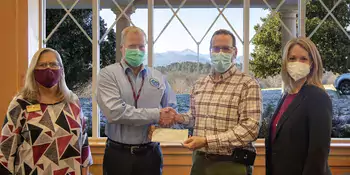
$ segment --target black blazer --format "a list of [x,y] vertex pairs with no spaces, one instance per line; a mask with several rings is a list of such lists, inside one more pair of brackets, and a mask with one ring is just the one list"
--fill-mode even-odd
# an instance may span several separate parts
[[287,95],[283,95],[273,116],[269,128],[269,132],[268,136],[265,140],[266,150],[266,175],[330,175],[331,173],[328,164],[328,158],[330,147],[332,123],[332,103],[327,93],[320,88],[310,85],[304,85],[295,98],[286,110],[279,121],[277,126],[275,139],[272,141],[273,136],[271,134],[271,124],[280,109],[286,96]]

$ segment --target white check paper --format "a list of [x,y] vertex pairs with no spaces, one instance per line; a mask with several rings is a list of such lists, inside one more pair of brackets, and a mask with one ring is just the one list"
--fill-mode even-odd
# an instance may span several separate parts
[[188,129],[178,129],[162,128],[158,128],[154,130],[152,136],[152,142],[169,143],[182,143],[186,140],[188,139]]

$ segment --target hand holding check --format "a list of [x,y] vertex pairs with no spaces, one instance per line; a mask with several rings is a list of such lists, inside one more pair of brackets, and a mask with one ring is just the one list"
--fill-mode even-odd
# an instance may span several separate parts
[[205,137],[193,136],[189,138],[188,137],[188,130],[186,129],[174,129],[166,128],[164,127],[169,127],[177,123],[183,123],[184,121],[184,117],[180,114],[177,113],[176,110],[170,107],[168,107],[160,110],[160,114],[159,125],[163,128],[158,128],[154,126],[149,127],[149,132],[148,136],[153,142],[170,143],[180,143],[185,147],[186,147],[191,150],[194,150],[199,149],[206,146],[207,142]]

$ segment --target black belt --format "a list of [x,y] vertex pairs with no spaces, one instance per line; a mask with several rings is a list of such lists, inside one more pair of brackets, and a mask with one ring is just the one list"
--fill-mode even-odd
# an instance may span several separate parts
[[196,154],[203,156],[208,160],[217,161],[232,161],[234,162],[243,164],[248,166],[253,165],[256,157],[256,153],[252,151],[247,150],[240,148],[235,148],[233,151],[232,155],[222,155],[212,154],[208,154],[204,152],[198,151],[198,153]]
[[231,155],[225,155],[209,154],[201,151],[197,151],[197,154],[201,156],[204,156],[207,160],[218,161],[233,161],[233,156]]
[[157,146],[159,145],[159,143],[149,142],[150,143],[140,144],[126,144],[117,142],[112,140],[108,138],[106,143],[106,147],[109,147],[113,149],[120,150],[125,150],[133,154],[143,153],[147,151],[152,150]]

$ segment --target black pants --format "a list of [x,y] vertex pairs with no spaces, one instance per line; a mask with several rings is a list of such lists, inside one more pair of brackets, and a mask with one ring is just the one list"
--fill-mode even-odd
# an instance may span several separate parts
[[161,151],[158,143],[152,143],[148,148],[141,151],[135,149],[135,151],[131,151],[130,149],[122,148],[117,148],[110,144],[114,144],[109,141],[107,141],[103,162],[103,174],[106,175],[162,175],[163,160]]

